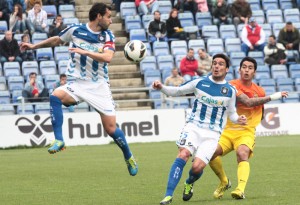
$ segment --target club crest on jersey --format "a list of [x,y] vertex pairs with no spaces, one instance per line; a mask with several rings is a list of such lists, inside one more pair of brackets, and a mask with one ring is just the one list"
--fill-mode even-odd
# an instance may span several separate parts
[[105,38],[100,34],[98,37],[98,38],[100,42],[104,42],[105,40]]
[[221,88],[221,92],[223,95],[227,95],[229,90],[228,88],[224,87]]

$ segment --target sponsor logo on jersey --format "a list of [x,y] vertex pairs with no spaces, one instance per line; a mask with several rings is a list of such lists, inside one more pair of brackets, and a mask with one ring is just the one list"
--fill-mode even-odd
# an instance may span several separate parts
[[94,46],[93,45],[82,42],[83,43],[80,43],[79,47],[85,50],[94,52],[98,52],[98,47]]
[[224,101],[221,101],[211,98],[212,97],[202,96],[201,99],[202,100],[207,103],[213,105],[221,106],[224,105]]

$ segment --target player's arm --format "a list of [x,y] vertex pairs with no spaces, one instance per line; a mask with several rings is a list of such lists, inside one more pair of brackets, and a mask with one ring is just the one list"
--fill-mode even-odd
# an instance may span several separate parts
[[168,96],[174,96],[172,97],[179,96],[180,96],[188,94],[193,93],[195,88],[195,81],[190,81],[189,83],[183,84],[183,85],[179,87],[171,86],[166,86],[161,83],[161,82],[156,80],[156,81],[153,82],[152,87],[157,90],[159,90],[163,93]]
[[236,110],[236,94],[234,94],[232,98],[230,100],[228,107],[228,116],[230,120],[234,123],[242,125],[246,125],[247,123],[247,119],[245,115],[241,115],[239,116]]
[[269,96],[253,98],[249,98],[247,95],[243,94],[243,93],[238,96],[237,97],[237,101],[247,106],[248,107],[252,107],[264,104],[273,100],[278,100],[284,97],[286,97],[288,96],[288,92],[286,91],[282,91],[284,92],[277,92]]
[[20,48],[22,50],[31,50],[41,48],[50,47],[54,47],[64,43],[60,38],[59,36],[55,36],[50,38],[49,38],[40,42],[36,44],[25,43],[21,43]]
[[76,47],[78,48],[69,48],[69,51],[73,53],[78,53],[78,54],[87,56],[91,58],[96,61],[100,62],[104,62],[109,63],[112,59],[114,54],[114,50],[108,49],[104,50],[103,53],[95,52],[84,50],[80,48]]

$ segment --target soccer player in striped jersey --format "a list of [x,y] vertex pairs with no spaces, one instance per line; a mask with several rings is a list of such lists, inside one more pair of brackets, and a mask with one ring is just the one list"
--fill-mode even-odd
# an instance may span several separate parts
[[103,3],[95,3],[91,8],[89,12],[89,22],[85,24],[80,24],[72,25],[60,32],[59,36],[52,37],[36,44],[22,43],[20,48],[23,50],[29,49],[29,50],[47,47],[55,47],[66,42],[70,42],[70,49],[69,47],[70,57],[66,74],[75,77],[77,81],[69,83],[54,90],[50,97],[50,108],[51,120],[55,137],[55,141],[47,151],[52,154],[61,151],[65,146],[62,134],[63,115],[62,108],[62,104],[66,106],[74,105],[84,101],[94,108],[100,115],[104,129],[113,139],[122,151],[126,162],[129,173],[133,176],[138,173],[138,167],[125,138],[123,131],[116,126],[115,106],[110,89],[108,74],[108,64],[113,57],[115,50],[115,38],[113,34],[108,28],[112,22],[111,15],[111,8]]
[[193,93],[196,97],[191,114],[186,123],[182,131],[180,138],[177,142],[179,149],[177,157],[171,167],[165,197],[160,203],[162,205],[171,203],[172,201],[174,191],[181,177],[183,169],[190,156],[194,156],[192,167],[190,171],[191,176],[188,182],[190,185],[201,176],[204,168],[209,162],[217,147],[219,138],[225,124],[228,116],[233,122],[244,125],[248,121],[244,115],[239,116],[236,111],[235,105],[236,103],[236,91],[234,87],[227,82],[226,83],[225,77],[229,69],[229,58],[223,54],[217,54],[213,57],[212,70],[212,75],[187,82],[180,87],[164,86],[161,82],[157,81],[153,82],[153,88],[159,90],[169,96],[178,96]]

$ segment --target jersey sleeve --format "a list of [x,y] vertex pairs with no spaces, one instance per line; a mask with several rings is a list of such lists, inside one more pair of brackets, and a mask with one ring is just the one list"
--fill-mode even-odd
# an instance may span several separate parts
[[115,37],[113,33],[109,30],[108,29],[107,33],[104,46],[103,45],[103,50],[110,50],[115,51]]
[[71,26],[70,26],[61,31],[58,36],[59,36],[62,41],[65,42],[71,42],[72,40],[72,35],[75,29],[78,28],[79,25],[73,25]]
[[180,96],[192,93],[195,91],[196,86],[199,81],[200,80],[193,80],[185,83],[178,87],[172,86],[163,86],[163,88],[161,90],[164,94],[175,97],[176,96]]
[[240,81],[236,80],[232,80],[231,82],[230,80],[230,84],[235,88],[236,92],[236,96],[238,96],[242,94],[244,93],[240,90],[241,83],[240,85]]
[[229,102],[228,107],[228,116],[231,121],[235,123],[237,122],[239,116],[238,115],[236,109],[236,93],[237,95],[236,91],[237,93],[236,89],[233,88],[233,94]]

